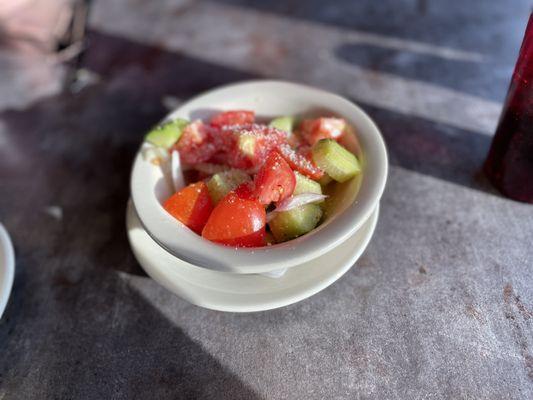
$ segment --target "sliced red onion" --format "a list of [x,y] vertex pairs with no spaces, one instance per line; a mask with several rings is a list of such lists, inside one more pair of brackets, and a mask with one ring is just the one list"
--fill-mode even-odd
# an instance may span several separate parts
[[180,156],[178,151],[174,150],[171,155],[171,164],[170,168],[172,183],[176,192],[180,190],[185,186],[185,182],[183,174],[181,168],[181,163]]
[[304,193],[294,196],[290,196],[289,198],[285,199],[278,203],[277,203],[275,211],[281,212],[282,211],[288,211],[294,208],[310,203],[321,201],[329,196],[321,194],[313,193]]

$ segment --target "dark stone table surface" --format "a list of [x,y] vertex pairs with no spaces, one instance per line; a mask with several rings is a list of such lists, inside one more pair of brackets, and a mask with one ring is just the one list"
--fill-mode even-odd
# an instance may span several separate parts
[[[0,400],[38,399],[533,399],[533,207],[503,198],[478,173],[490,143],[530,9],[528,1],[276,1],[183,1],[93,0],[90,11],[87,46],[78,63],[65,64],[45,52],[20,55],[6,39],[0,43],[0,218],[12,236],[17,258],[13,293],[0,323]],[[145,130],[167,113],[167,108],[216,85],[254,78],[277,78],[303,82],[337,92],[360,104],[381,127],[390,153],[391,170],[375,235],[364,255],[344,277],[319,294],[294,305],[262,313],[234,314],[203,310],[176,297],[147,277],[133,258],[126,237],[124,220],[130,162]]]

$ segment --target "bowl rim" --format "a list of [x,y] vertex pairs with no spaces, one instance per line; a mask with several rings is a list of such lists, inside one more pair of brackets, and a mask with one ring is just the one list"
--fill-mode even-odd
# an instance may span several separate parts
[[[360,122],[354,127],[367,163],[360,188],[355,200],[345,209],[314,234],[306,235],[278,245],[258,248],[232,248],[210,242],[191,231],[165,211],[151,190],[146,190],[145,182],[148,178],[148,169],[139,149],[134,161],[130,180],[131,196],[141,222],[149,235],[160,245],[175,256],[198,266],[215,270],[242,273],[260,273],[298,265],[324,254],[345,241],[359,229],[370,216],[383,194],[388,172],[387,150],[379,129],[370,117],[357,105],[345,98],[327,91],[302,84],[278,80],[253,80],[227,84],[204,92],[183,103],[167,115],[163,120],[176,118],[205,106],[200,104],[211,98],[224,97],[234,91],[261,93],[261,89],[299,91],[301,96],[316,96],[325,107],[347,119],[356,119]],[[349,112],[336,112],[342,108]]]

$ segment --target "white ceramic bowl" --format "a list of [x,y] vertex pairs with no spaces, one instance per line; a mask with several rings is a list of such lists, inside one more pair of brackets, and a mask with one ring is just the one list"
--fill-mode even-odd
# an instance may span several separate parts
[[133,202],[140,219],[146,230],[158,243],[172,254],[195,265],[216,270],[243,273],[261,273],[302,264],[331,250],[353,235],[369,217],[378,204],[386,182],[388,164],[385,146],[379,130],[366,113],[353,103],[337,95],[321,90],[298,84],[279,81],[252,81],[225,86],[212,90],[186,102],[166,118],[207,119],[217,111],[235,109],[253,109],[259,118],[270,118],[282,115],[336,115],[345,119],[354,128],[356,135],[345,135],[344,145],[357,155],[362,164],[363,172],[360,177],[338,185],[332,216],[310,233],[294,240],[268,247],[247,249],[227,247],[210,242],[197,235],[167,213],[160,204],[172,194],[160,169],[147,161],[138,153],[134,162],[131,179],[131,192]]

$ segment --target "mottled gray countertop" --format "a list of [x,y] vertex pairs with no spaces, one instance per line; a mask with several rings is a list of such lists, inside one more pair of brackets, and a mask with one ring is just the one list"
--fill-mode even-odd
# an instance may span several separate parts
[[[78,82],[65,87],[64,78],[74,71],[49,55],[18,49],[5,40],[0,48],[0,219],[12,235],[18,261],[12,296],[0,324],[0,399],[349,399],[532,399],[533,391],[533,206],[509,201],[493,191],[479,173],[503,101],[529,11],[529,2],[401,1],[280,2],[94,0],[90,15],[87,47],[79,63]],[[165,104],[178,103],[211,87],[251,78],[278,78],[297,81],[335,91],[360,104],[381,127],[390,153],[391,170],[375,235],[364,255],[344,277],[319,294],[286,308],[251,314],[220,313],[195,307],[167,292],[144,274],[130,252],[124,227],[130,163],[144,131],[166,113]]]

